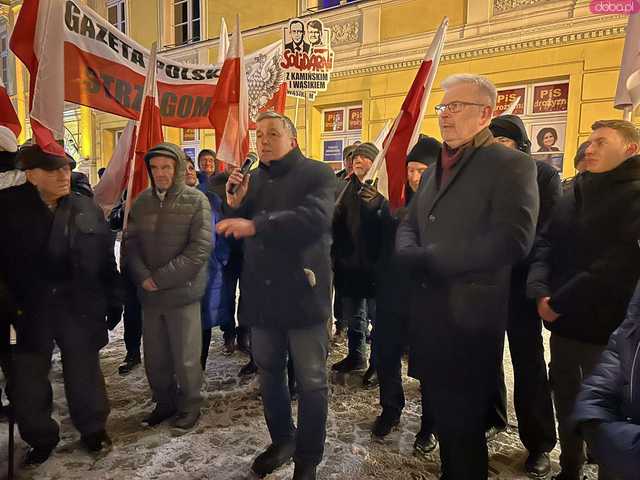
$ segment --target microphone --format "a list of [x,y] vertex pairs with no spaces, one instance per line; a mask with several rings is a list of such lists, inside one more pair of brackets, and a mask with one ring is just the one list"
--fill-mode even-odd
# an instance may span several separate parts
[[[255,152],[249,152],[240,170],[241,175],[246,175],[254,164],[258,159],[258,158]],[[234,195],[238,189],[240,185],[238,184],[233,184],[228,188],[227,192],[232,195]]]

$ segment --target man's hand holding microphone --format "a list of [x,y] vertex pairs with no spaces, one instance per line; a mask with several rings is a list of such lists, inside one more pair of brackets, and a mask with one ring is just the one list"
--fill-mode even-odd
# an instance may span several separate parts
[[[234,170],[227,181],[226,186],[226,200],[229,207],[236,209],[240,207],[248,191],[250,175],[248,172],[257,159],[256,153],[250,152],[242,167]],[[240,218],[228,218],[220,221],[216,226],[217,233],[227,237],[232,236],[237,239],[251,237],[256,234],[255,223],[251,220]]]

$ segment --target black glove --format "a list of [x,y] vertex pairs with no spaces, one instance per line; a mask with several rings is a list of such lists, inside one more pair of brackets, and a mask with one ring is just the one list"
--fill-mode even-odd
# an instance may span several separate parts
[[112,306],[108,308],[106,316],[106,324],[109,331],[113,330],[118,324],[122,320],[123,308],[121,304],[117,306]]
[[380,194],[377,190],[377,180],[373,185],[369,179],[367,182],[363,183],[361,187],[358,192],[360,198],[366,208],[373,211],[379,210],[384,201],[384,196]]

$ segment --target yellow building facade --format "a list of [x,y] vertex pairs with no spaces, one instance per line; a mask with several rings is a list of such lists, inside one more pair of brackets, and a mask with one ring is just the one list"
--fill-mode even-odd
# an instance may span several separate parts
[[[328,89],[309,102],[287,99],[287,115],[296,119],[301,147],[313,158],[328,159],[329,148],[359,140],[373,140],[386,122],[397,114],[424,55],[444,15],[449,18],[449,28],[442,59],[422,127],[423,133],[440,137],[434,107],[442,99],[441,79],[453,73],[474,73],[488,76],[497,86],[504,102],[522,94],[522,112],[537,153],[539,133],[551,127],[555,132],[555,154],[546,154],[567,177],[573,175],[573,156],[578,145],[589,135],[591,124],[597,119],[622,117],[622,112],[612,107],[628,18],[622,15],[592,15],[588,0],[367,0],[352,1],[276,0],[265,2],[242,0],[87,0],[88,5],[145,47],[158,40],[161,53],[176,60],[199,64],[216,63],[221,16],[231,26],[239,13],[246,54],[283,38],[283,30],[291,17],[318,18],[330,29],[335,57],[334,69]],[[95,181],[95,171],[108,162],[125,119],[69,104],[65,117],[70,143],[75,143],[82,165]],[[28,77],[23,69],[8,52],[5,82],[21,117],[26,118],[28,98]],[[165,127],[165,139],[195,150],[215,146],[212,130],[191,131]],[[11,32],[20,2],[0,0],[0,40]],[[338,4],[326,9],[323,4]]]

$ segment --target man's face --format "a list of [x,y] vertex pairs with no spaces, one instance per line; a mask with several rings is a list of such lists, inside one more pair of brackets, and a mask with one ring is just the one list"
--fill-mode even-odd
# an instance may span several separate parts
[[256,145],[258,154],[260,161],[268,165],[271,161],[280,159],[292,150],[297,144],[296,140],[285,126],[283,120],[276,118],[267,118],[257,122],[256,137]]
[[321,43],[321,34],[320,30],[312,26],[308,26],[308,35],[309,43],[313,45],[317,45],[317,44]]
[[610,171],[616,168],[630,157],[638,153],[638,145],[633,143],[627,143],[622,136],[622,135],[612,128],[605,127],[594,130],[589,138],[590,143],[585,152],[585,156],[584,161],[586,170],[593,173],[602,173]]
[[372,160],[364,156],[360,155],[353,156],[353,171],[357,177],[361,180],[363,179],[372,167]]
[[176,161],[172,158],[164,156],[157,156],[150,159],[150,164],[151,172],[155,186],[159,191],[164,192],[168,190],[172,186],[175,174]]
[[489,105],[489,101],[485,96],[481,95],[476,86],[462,83],[453,86],[446,90],[441,104],[450,104],[454,102],[459,102],[476,103],[481,105],[475,105],[463,104],[459,106],[460,110],[456,113],[450,112],[448,108],[439,114],[439,123],[442,137],[449,147],[456,148],[470,141],[476,134],[489,125],[492,115],[492,110]]
[[197,184],[197,177],[196,170],[194,166],[191,162],[187,162],[186,174],[185,179],[186,184],[191,187],[195,187]]
[[29,182],[36,186],[41,195],[51,200],[56,200],[70,194],[71,182],[71,169],[69,164],[55,170],[47,170],[39,168],[31,169],[26,172],[27,178]]
[[304,30],[303,25],[297,22],[293,23],[290,27],[290,32],[293,42],[297,44],[302,42],[304,34]]
[[509,148],[516,150],[518,150],[518,148],[517,144],[514,140],[507,137],[501,136],[497,137],[495,137],[495,141]]
[[211,176],[215,171],[215,158],[211,155],[206,154],[201,156],[198,161],[199,165],[200,171],[204,172],[207,176]]
[[422,163],[410,161],[407,165],[407,178],[410,188],[415,192],[418,188],[422,174],[427,170],[428,166]]

